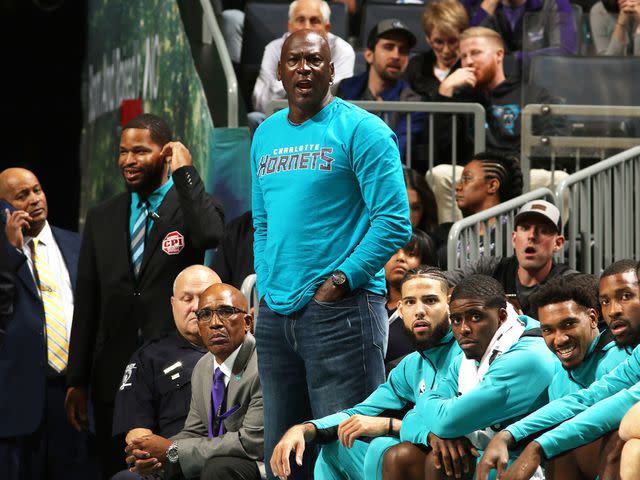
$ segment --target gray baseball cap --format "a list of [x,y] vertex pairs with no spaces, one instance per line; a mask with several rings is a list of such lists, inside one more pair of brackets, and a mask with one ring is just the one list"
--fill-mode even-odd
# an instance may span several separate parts
[[367,43],[367,47],[371,50],[374,50],[377,39],[391,32],[400,32],[406,35],[408,42],[408,47],[411,48],[416,45],[416,36],[410,30],[401,20],[393,18],[382,20],[370,31]]
[[540,200],[535,200],[527,203],[522,207],[514,219],[516,227],[524,218],[537,217],[542,218],[546,220],[555,227],[559,234],[561,230],[560,223],[560,213],[557,207],[548,201]]

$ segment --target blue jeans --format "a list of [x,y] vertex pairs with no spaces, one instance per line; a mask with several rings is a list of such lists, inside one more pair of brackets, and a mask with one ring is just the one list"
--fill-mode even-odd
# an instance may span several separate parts
[[[265,461],[269,478],[274,478],[271,473],[269,463],[274,447],[288,428],[304,421],[325,416],[353,406],[363,400],[385,380],[384,357],[388,333],[388,321],[383,297],[366,291],[359,290],[335,303],[319,302],[313,299],[300,310],[289,315],[281,315],[274,312],[262,301],[259,307],[259,318],[255,330],[258,358],[258,366],[264,401]],[[292,460],[292,478],[310,479],[316,451],[308,445],[301,470]]]

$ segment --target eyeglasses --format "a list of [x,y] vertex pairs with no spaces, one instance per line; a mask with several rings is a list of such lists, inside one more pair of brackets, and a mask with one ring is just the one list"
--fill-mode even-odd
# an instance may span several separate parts
[[247,312],[232,306],[221,306],[215,309],[207,308],[198,309],[195,313],[198,323],[207,324],[205,323],[210,323],[215,314],[220,320],[225,321],[229,320],[232,316],[241,313],[246,314]]

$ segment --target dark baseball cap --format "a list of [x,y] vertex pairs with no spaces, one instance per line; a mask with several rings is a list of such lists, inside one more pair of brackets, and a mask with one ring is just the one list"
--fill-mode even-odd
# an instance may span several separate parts
[[367,47],[371,50],[374,50],[377,40],[387,34],[393,32],[400,32],[406,35],[408,42],[408,47],[411,48],[416,45],[416,37],[402,21],[394,18],[381,20],[370,32],[367,43]]

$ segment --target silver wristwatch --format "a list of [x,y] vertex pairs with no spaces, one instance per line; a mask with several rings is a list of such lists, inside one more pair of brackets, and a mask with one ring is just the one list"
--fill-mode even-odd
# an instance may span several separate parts
[[168,461],[173,464],[177,463],[178,461],[178,446],[176,442],[173,442],[168,448],[166,452],[166,456]]

